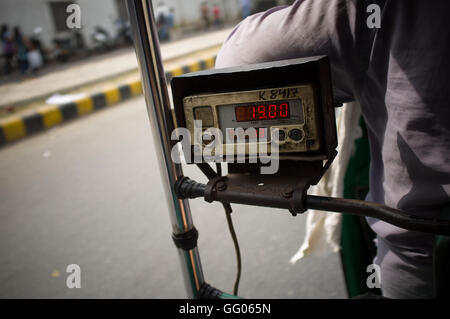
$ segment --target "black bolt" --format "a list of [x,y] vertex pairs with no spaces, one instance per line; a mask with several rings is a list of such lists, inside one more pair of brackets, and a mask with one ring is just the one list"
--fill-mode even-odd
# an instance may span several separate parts
[[299,141],[303,138],[303,134],[301,130],[299,129],[293,129],[289,131],[289,136],[292,140]]
[[293,193],[293,189],[290,187],[285,187],[287,188],[283,189],[282,194],[282,196],[286,198],[290,198],[291,197]]
[[219,191],[224,191],[227,187],[226,183],[222,182],[224,181],[219,181],[218,183],[217,181],[216,188]]
[[314,145],[315,141],[316,140],[308,139],[306,142],[306,144],[308,148]]

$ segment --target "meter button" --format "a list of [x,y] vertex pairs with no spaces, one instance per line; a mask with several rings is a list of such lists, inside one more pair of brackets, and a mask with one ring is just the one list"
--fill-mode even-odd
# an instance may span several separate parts
[[202,106],[200,107],[195,107],[194,110],[194,116],[195,120],[201,120],[202,122],[202,127],[210,127],[214,126],[214,121],[212,109],[210,106]]
[[303,134],[301,130],[299,129],[293,129],[289,131],[289,136],[292,140],[296,141],[299,141],[303,138]]
[[286,132],[284,130],[280,129],[273,131],[273,139],[278,142],[278,141],[281,142],[285,140],[286,138]]

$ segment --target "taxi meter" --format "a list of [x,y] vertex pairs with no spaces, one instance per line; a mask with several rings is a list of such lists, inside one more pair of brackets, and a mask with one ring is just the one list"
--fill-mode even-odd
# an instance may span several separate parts
[[[327,56],[311,57],[190,73],[172,79],[171,85],[177,126],[188,130],[191,137],[188,147],[184,144],[185,157],[188,163],[196,163],[210,180],[206,189],[205,200],[262,206],[287,208],[294,215],[305,211],[304,202],[307,189],[318,182],[336,155],[337,140],[329,61]],[[224,160],[228,166],[228,176],[220,176],[220,170],[216,174],[207,162]],[[202,156],[199,162],[196,154],[209,152],[210,156]],[[184,185],[180,190],[193,185],[179,181],[178,185]],[[257,157],[260,161],[251,161]],[[245,161],[235,160],[239,157]]]
[[[247,66],[191,73],[174,78],[171,82],[177,125],[188,129],[191,135],[191,152],[202,151],[211,146],[219,147],[223,156],[232,154],[253,157],[261,154],[261,150],[278,154],[280,159],[303,160],[324,160],[330,158],[337,144],[328,57],[323,56],[258,64]],[[211,133],[220,131],[219,140]]]

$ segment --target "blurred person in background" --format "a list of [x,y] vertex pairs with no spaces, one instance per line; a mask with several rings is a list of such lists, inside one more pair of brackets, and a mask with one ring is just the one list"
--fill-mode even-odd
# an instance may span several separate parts
[[32,43],[34,42],[30,42],[28,52],[27,51],[28,70],[33,73],[34,73],[40,69],[41,69],[44,63],[42,55],[39,47],[35,46],[36,45]]
[[23,75],[27,72],[29,66],[28,57],[28,52],[26,44],[26,40],[22,34],[19,27],[17,26],[15,27],[14,28],[14,34],[13,38],[14,40],[14,44],[16,48],[16,53],[20,71]]
[[12,61],[14,57],[15,53],[15,49],[14,42],[8,27],[5,23],[4,25],[1,26],[1,33],[2,53],[4,60],[3,73],[6,75],[10,74],[12,70]]
[[33,30],[33,34],[32,35],[30,38],[30,43],[32,47],[38,50],[41,56],[42,60],[44,64],[47,62],[46,51],[42,44],[41,37],[40,39],[42,32],[42,27],[38,26]]
[[216,3],[213,8],[212,13],[213,11],[214,25],[217,26],[221,26],[222,24],[221,14],[221,10],[218,4]]
[[210,10],[208,5],[206,1],[204,1],[203,3],[202,1],[200,8],[202,20],[203,20],[204,28],[207,29],[210,27],[210,19],[209,14],[210,16]]
[[75,40],[75,45],[76,49],[82,51],[86,49],[86,46],[85,41],[82,34],[79,30],[75,30],[73,31]]
[[170,19],[170,11],[168,7],[165,3],[161,2],[157,5],[155,12],[156,22],[157,26],[158,34],[160,41],[168,41],[170,38],[169,32],[170,26],[169,27]]
[[175,10],[172,6],[169,10],[169,13],[167,19],[168,21],[169,33],[170,35],[170,29],[174,27],[175,25]]
[[250,15],[250,13],[251,5],[250,0],[240,0],[241,13],[242,19],[244,19]]

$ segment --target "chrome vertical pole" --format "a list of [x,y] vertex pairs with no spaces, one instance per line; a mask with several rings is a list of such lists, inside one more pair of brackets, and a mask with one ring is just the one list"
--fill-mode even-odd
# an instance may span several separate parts
[[[174,163],[171,158],[171,151],[174,144],[170,138],[174,126],[167,89],[160,51],[159,42],[151,0],[126,0],[132,28],[136,53],[138,59],[148,114],[152,130],[159,166],[167,201],[174,236],[191,233],[194,228],[188,201],[177,199],[174,190],[175,181],[183,174],[181,164]],[[178,251],[181,261],[181,265],[187,291],[189,298],[197,298],[199,289],[204,282],[202,269],[198,251],[196,246],[188,251],[178,247]]]

